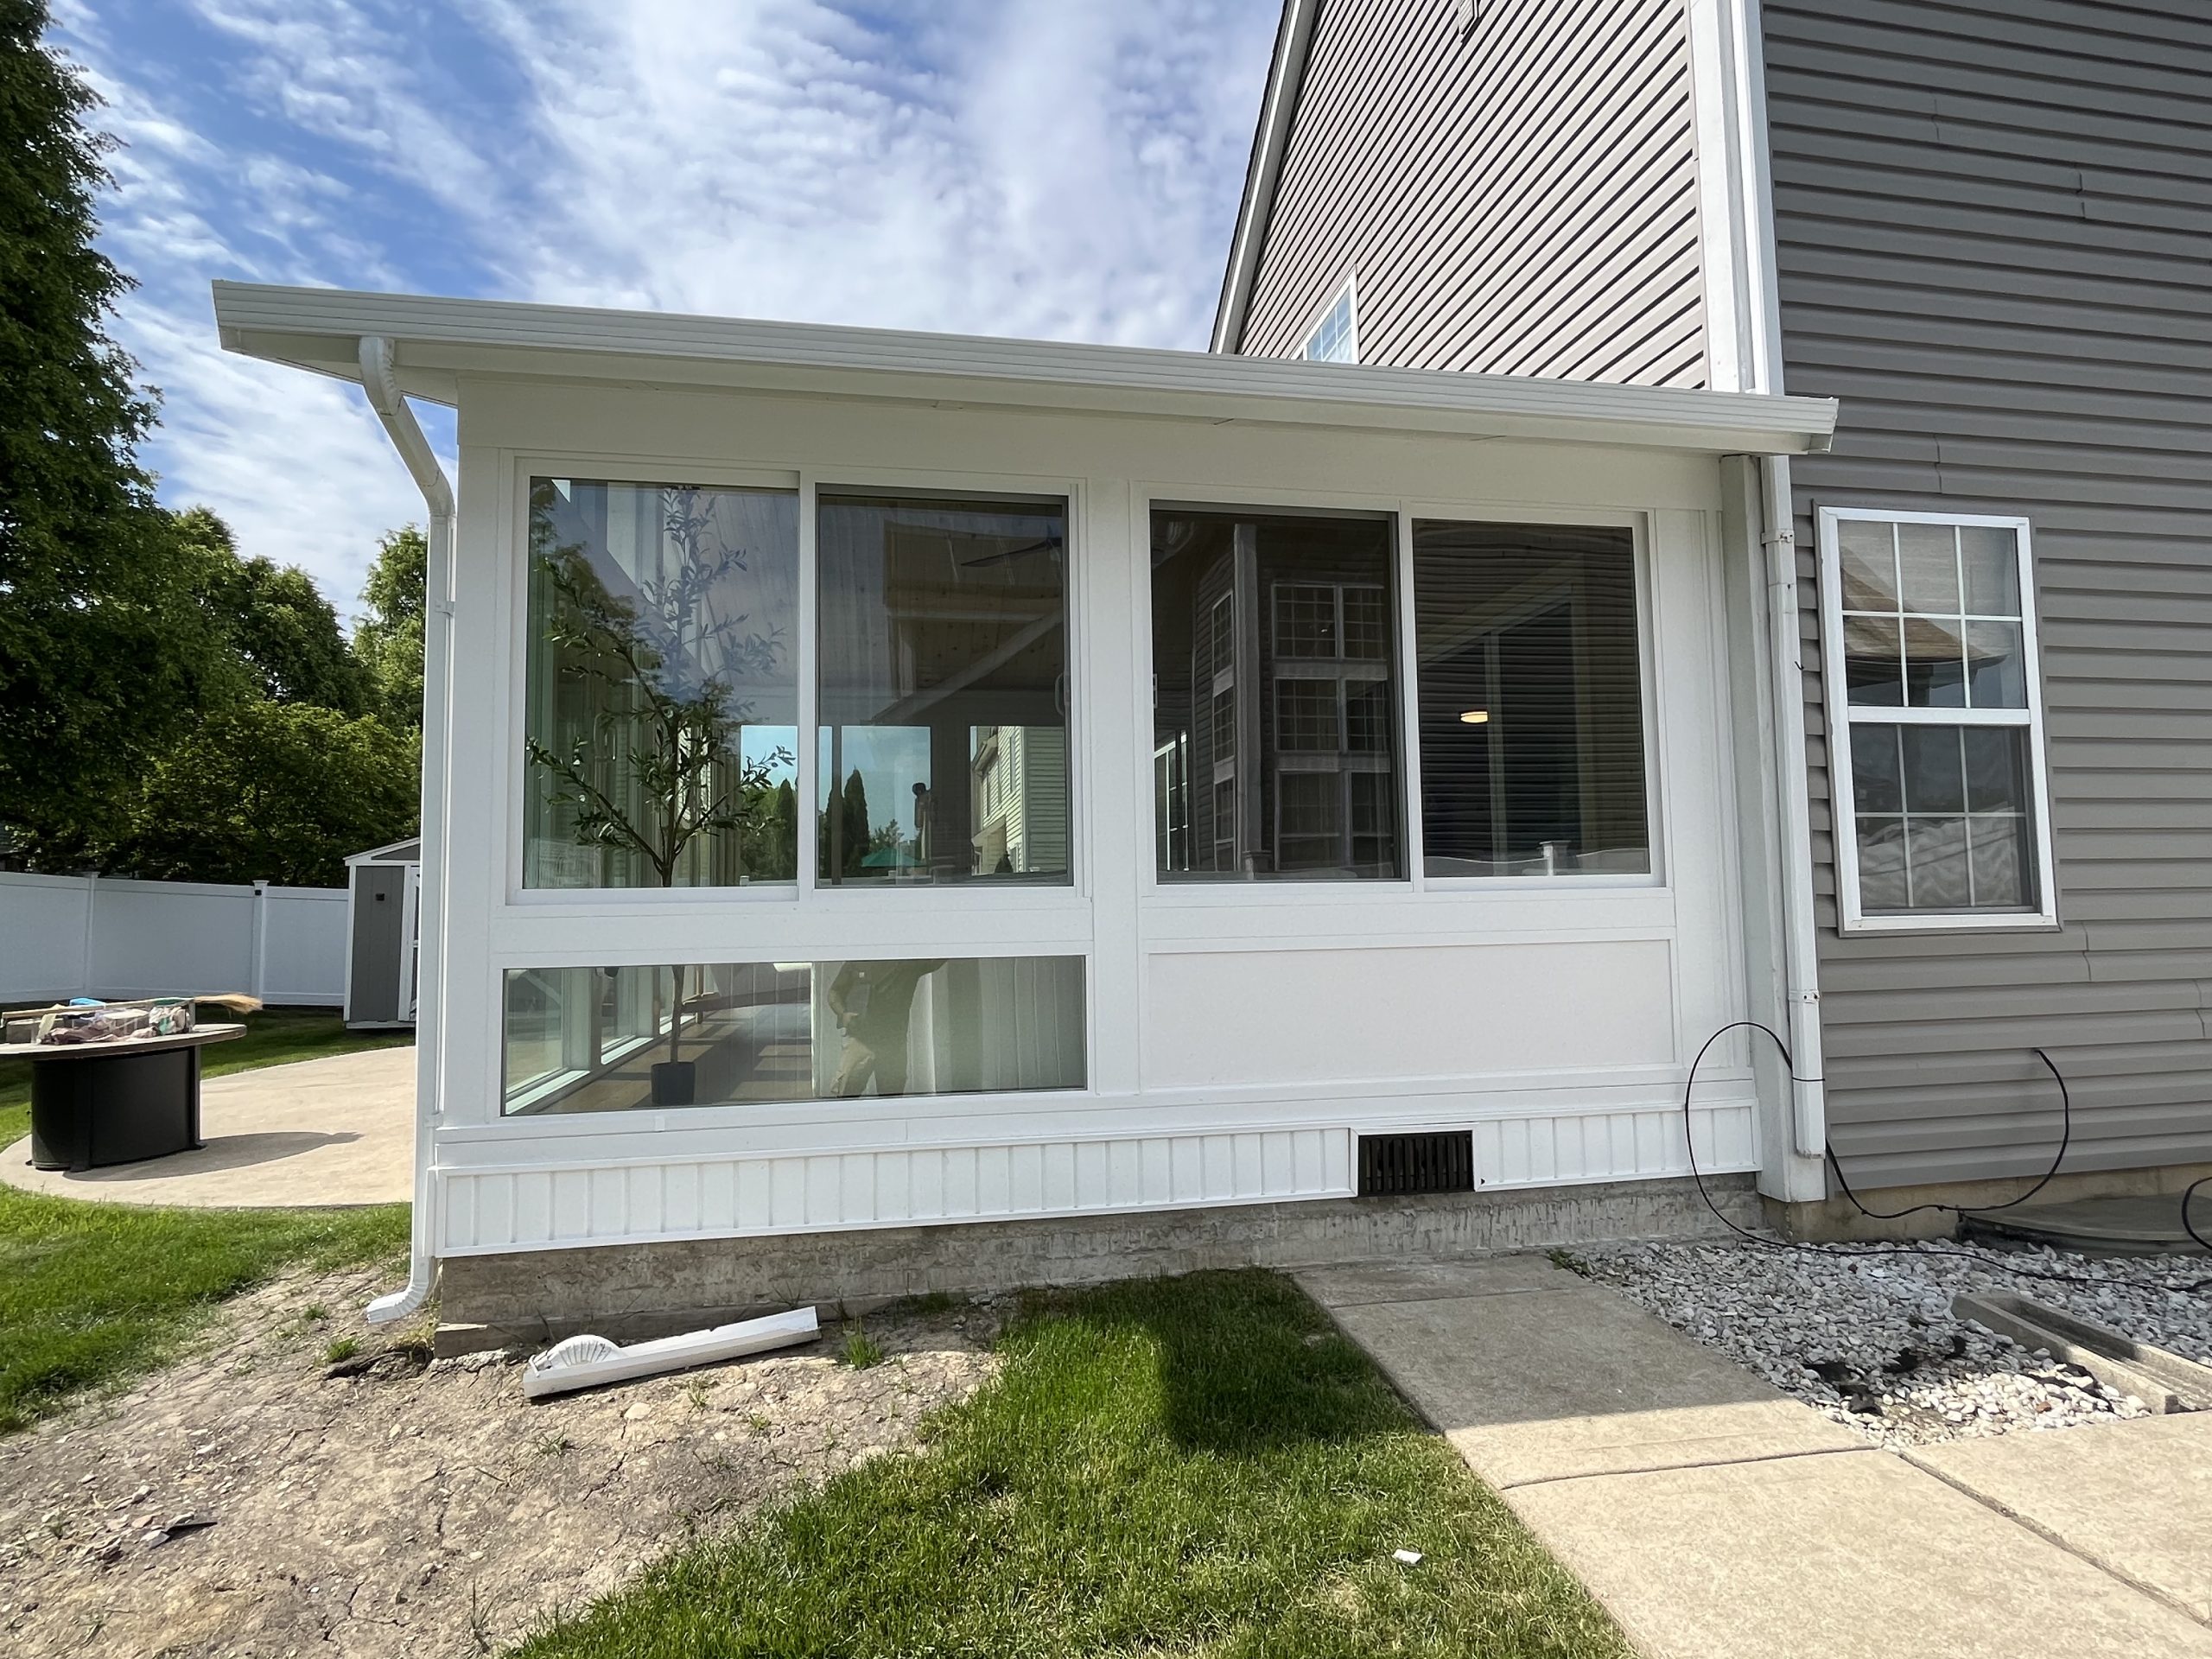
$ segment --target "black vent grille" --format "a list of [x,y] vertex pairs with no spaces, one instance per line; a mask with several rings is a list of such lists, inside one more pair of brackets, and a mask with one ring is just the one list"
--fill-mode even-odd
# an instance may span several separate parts
[[1474,1185],[1471,1130],[1363,1136],[1358,1141],[1358,1194],[1363,1197],[1473,1191]]

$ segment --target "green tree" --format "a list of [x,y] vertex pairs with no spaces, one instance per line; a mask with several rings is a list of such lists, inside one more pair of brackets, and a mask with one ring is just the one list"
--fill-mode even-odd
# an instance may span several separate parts
[[362,597],[365,610],[353,636],[353,652],[367,680],[373,705],[393,729],[421,731],[423,716],[423,677],[427,541],[422,528],[410,524],[383,535]]
[[210,626],[240,671],[232,680],[270,701],[314,704],[353,715],[372,712],[371,680],[350,651],[335,610],[302,569],[238,554],[232,532],[221,518],[203,506],[176,513],[173,523]]
[[214,713],[155,760],[143,781],[127,834],[110,852],[106,866],[118,873],[151,878],[327,887],[343,886],[346,855],[415,834],[418,816],[419,749],[412,737],[394,733],[378,720],[309,704],[250,699]]
[[107,178],[101,158],[110,142],[85,127],[95,95],[41,42],[48,16],[43,0],[0,0],[0,818],[38,864],[66,867],[125,813],[131,780],[173,728],[189,690],[194,636],[176,583],[169,524],[135,454],[154,416],[155,397],[134,385],[135,365],[106,335],[107,321],[130,280],[93,246],[96,192]]

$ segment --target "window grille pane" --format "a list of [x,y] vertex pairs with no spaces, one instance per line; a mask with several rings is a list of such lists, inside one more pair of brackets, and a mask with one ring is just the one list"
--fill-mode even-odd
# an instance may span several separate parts
[[510,970],[505,987],[504,1110],[510,1115],[563,1114],[697,1106],[770,1105],[839,1097],[940,1095],[1079,1089],[1086,1084],[1083,957],[1051,957]]
[[1916,910],[1964,911],[1971,906],[1967,860],[1967,818],[1961,817],[1912,817],[1906,819],[1908,858],[1911,907]]
[[1899,607],[1895,527],[1888,523],[1858,520],[1838,521],[1838,537],[1841,567],[1843,609],[1896,613]]
[[1974,905],[1981,908],[2028,908],[2035,903],[2032,878],[2033,857],[2029,841],[2027,818],[2021,816],[1975,816],[1968,819]]
[[1962,730],[1967,810],[1977,813],[1999,812],[2024,813],[2028,810],[2028,734],[2024,728],[1983,727]]
[[1389,636],[1387,596],[1381,588],[1347,587],[1344,591],[1344,657],[1379,662],[1387,658]]
[[1849,738],[1853,768],[1853,787],[1856,808],[1861,814],[1893,814],[1904,810],[1898,726],[1857,723],[1850,728]]
[[1624,528],[1440,522],[1416,523],[1413,532],[1425,868],[1431,877],[1647,872],[1650,869],[1633,535]]
[[2027,688],[2022,626],[2017,623],[1976,621],[1967,624],[1967,646],[1972,705],[1977,708],[2024,709],[2027,705]]
[[1337,591],[1334,587],[1319,587],[1308,584],[1278,583],[1275,588],[1275,620],[1274,648],[1277,658],[1306,659],[1338,658]]
[[1967,613],[1979,616],[2018,618],[2022,614],[2018,583],[2018,538],[2013,530],[1967,526],[1959,531],[1965,576]]
[[1286,679],[1278,681],[1276,688],[1277,741],[1279,748],[1285,753],[1338,753],[1339,746],[1338,705],[1339,682],[1333,680]]
[[1916,814],[1960,814],[1967,809],[1961,728],[1916,725],[1899,728],[1902,740],[1905,810]]
[[1949,616],[1961,613],[1957,531],[1951,525],[1905,523],[1897,525],[1904,608],[1910,612]]
[[791,492],[539,478],[531,480],[528,527],[524,886],[534,888],[709,887],[795,880],[797,872],[798,497]]
[[1392,725],[1391,693],[1387,681],[1360,682],[1346,680],[1346,747],[1352,753],[1386,754],[1389,752]]
[[1857,820],[1861,907],[1869,912],[1902,911],[1910,907],[1904,852],[1904,820],[1900,817],[1861,817]]
[[[823,494],[818,537],[821,723],[817,823],[820,878],[825,885],[1005,879],[1066,881],[1069,870],[1065,514],[1062,505]],[[982,777],[993,766],[1003,769],[994,807],[982,800]]]
[[[1393,525],[1381,518],[1162,509],[1153,516],[1152,583],[1155,747],[1189,743],[1198,776],[1214,785],[1204,825],[1158,836],[1164,879],[1402,877],[1397,811],[1394,809],[1354,835],[1346,829],[1349,792],[1355,782],[1393,799],[1397,791],[1392,616]],[[1226,657],[1232,641],[1241,642],[1247,666],[1229,681],[1206,677],[1202,665],[1211,654]]]
[[1899,706],[1904,702],[1901,622],[1896,615],[1847,615],[1842,621],[1848,699],[1853,705]]
[[1909,613],[1903,621],[1906,655],[1906,685],[1910,704],[1916,707],[1963,707],[1966,703],[1965,659],[1961,623],[1956,620]]

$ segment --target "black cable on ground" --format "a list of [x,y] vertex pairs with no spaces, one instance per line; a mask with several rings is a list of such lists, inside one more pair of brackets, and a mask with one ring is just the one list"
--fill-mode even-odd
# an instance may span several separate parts
[[2182,1193],[2180,1203],[2182,1225],[2190,1237],[2201,1248],[2212,1255],[2212,1242],[2196,1231],[2190,1218],[2190,1206],[2192,1198],[2198,1188],[2212,1182],[2212,1176],[2204,1176],[2192,1182]]
[[[2043,1281],[2107,1287],[2124,1281],[2001,1265],[1980,1254],[1930,1244],[1917,1246],[1855,1244],[1846,1242],[1826,1245],[1771,1238],[1744,1228],[1724,1212],[1712,1198],[1697,1164],[1694,1137],[1693,1096],[1698,1071],[1713,1046],[1735,1029],[1761,1031],[1777,1046],[1793,1083],[1824,1082],[1825,1078],[1798,1077],[1792,1052],[1781,1035],[1760,1021],[1743,1019],[1722,1027],[1708,1038],[1694,1059],[1684,1087],[1682,1109],[1689,1168],[1704,1205],[1732,1232],[1748,1241],[1769,1248],[1844,1255],[1950,1256],[1975,1262],[1983,1268]],[[2071,1140],[2071,1103],[2063,1077],[2044,1051],[2033,1050],[2060,1084],[2063,1124],[2058,1154],[2050,1169],[2024,1193],[2000,1205],[1974,1206],[1926,1203],[1889,1213],[1870,1211],[1850,1189],[1831,1143],[1824,1141],[1824,1156],[1847,1199],[1863,1214],[1876,1219],[1897,1219],[1923,1211],[1945,1211],[1958,1214],[2012,1207],[2041,1192],[2056,1174]],[[2183,1224],[2193,1239],[2212,1251],[2189,1221],[2188,1204],[2196,1187],[2212,1182],[2210,1176],[2194,1183],[2182,1196]],[[2160,1288],[2200,1294],[2212,1287],[2212,1279]]]

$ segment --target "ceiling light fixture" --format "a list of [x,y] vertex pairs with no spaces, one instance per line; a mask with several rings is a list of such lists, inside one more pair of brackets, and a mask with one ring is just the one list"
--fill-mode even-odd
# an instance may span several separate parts
[[1481,725],[1488,723],[1491,718],[1489,710],[1478,709],[1464,711],[1459,717],[1461,723],[1471,725]]

